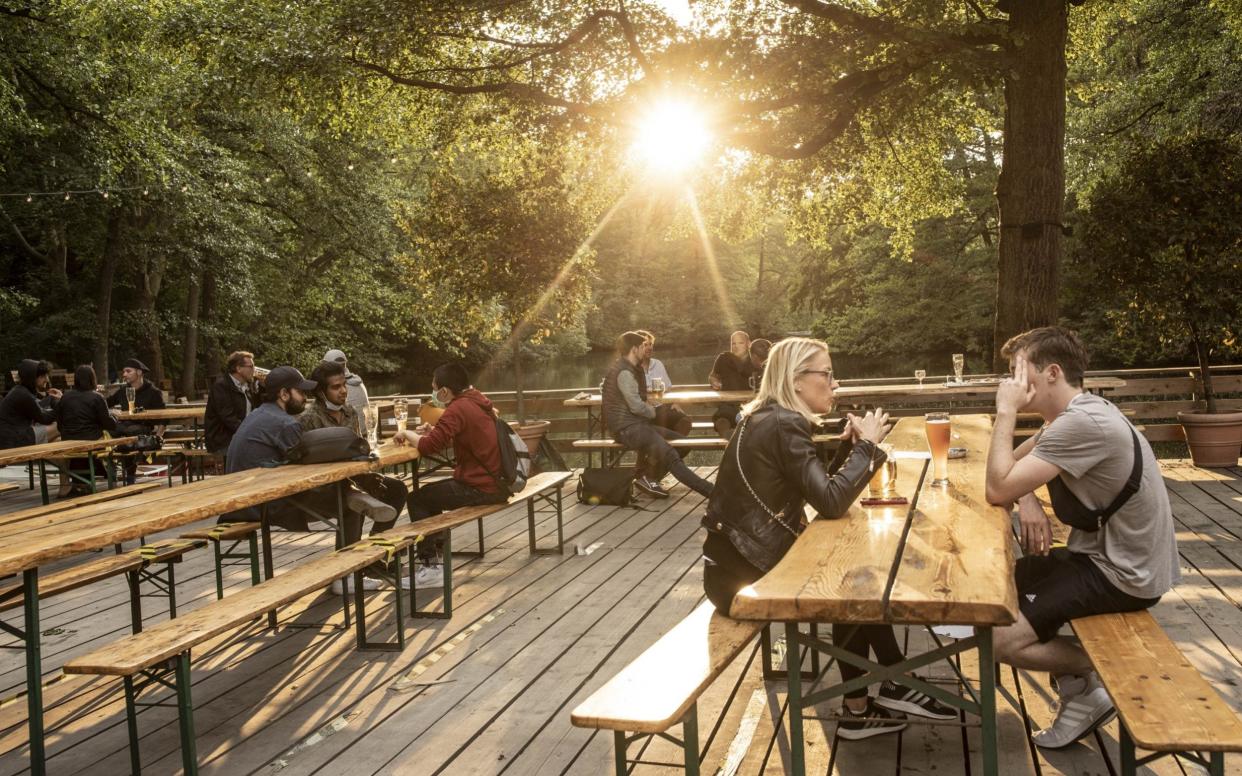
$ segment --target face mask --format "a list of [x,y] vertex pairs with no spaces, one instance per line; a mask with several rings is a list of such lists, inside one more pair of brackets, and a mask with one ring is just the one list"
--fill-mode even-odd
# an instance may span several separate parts
[[342,410],[345,405],[341,404],[336,404],[326,399],[325,398],[324,402],[327,409],[331,411],[337,412]]
[[441,397],[441,392],[438,390],[431,395],[431,400],[435,406],[440,407],[444,407],[446,402]]

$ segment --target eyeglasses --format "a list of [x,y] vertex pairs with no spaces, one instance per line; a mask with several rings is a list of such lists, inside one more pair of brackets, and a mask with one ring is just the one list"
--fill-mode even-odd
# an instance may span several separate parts
[[826,370],[803,370],[798,374],[818,374],[824,376],[831,383],[833,376],[833,369],[828,369]]

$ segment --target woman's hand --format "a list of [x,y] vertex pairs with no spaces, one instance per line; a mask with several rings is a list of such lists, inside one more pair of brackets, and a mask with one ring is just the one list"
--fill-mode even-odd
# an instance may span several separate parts
[[864,417],[859,418],[852,413],[848,415],[851,427],[854,431],[856,441],[862,439],[878,444],[884,440],[892,429],[888,414],[878,407],[875,411],[868,411]]

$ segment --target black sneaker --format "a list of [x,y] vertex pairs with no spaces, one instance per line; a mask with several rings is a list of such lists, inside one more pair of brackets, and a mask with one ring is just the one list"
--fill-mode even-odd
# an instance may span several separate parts
[[863,712],[856,714],[843,704],[841,719],[838,724],[837,735],[841,738],[849,740],[858,740],[880,735],[898,732],[906,728],[907,724],[900,714],[878,706],[869,699],[867,706]]
[[945,720],[957,719],[958,714],[956,710],[921,692],[889,681],[883,681],[876,700],[876,704],[888,709],[932,719]]
[[670,494],[657,483],[645,477],[639,477],[635,479],[635,486],[641,491],[653,497],[660,498],[667,498]]

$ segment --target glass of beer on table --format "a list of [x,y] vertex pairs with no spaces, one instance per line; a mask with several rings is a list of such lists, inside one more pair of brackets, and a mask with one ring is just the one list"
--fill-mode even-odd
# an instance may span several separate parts
[[369,443],[373,449],[378,445],[378,424],[379,410],[378,405],[372,402],[367,404],[364,413],[364,420],[366,435]]
[[125,391],[126,400],[129,414],[133,414],[135,410],[136,400],[136,392],[134,387],[127,385]]
[[948,454],[950,443],[951,424],[949,414],[944,412],[928,413],[925,417],[925,431],[933,465],[933,476],[932,485],[948,485],[947,468]]
[[892,445],[887,443],[883,443],[878,446],[887,455],[884,463],[876,468],[875,472],[870,481],[869,486],[870,495],[874,498],[890,498],[896,495],[897,489],[896,485],[897,479],[897,462],[894,456],[894,449]]
[[653,398],[656,402],[662,401],[666,387],[662,378],[653,378],[651,384],[651,391]]
[[406,430],[408,414],[407,413],[407,401],[403,398],[396,398],[393,403],[394,411],[394,415],[398,432],[402,432]]

